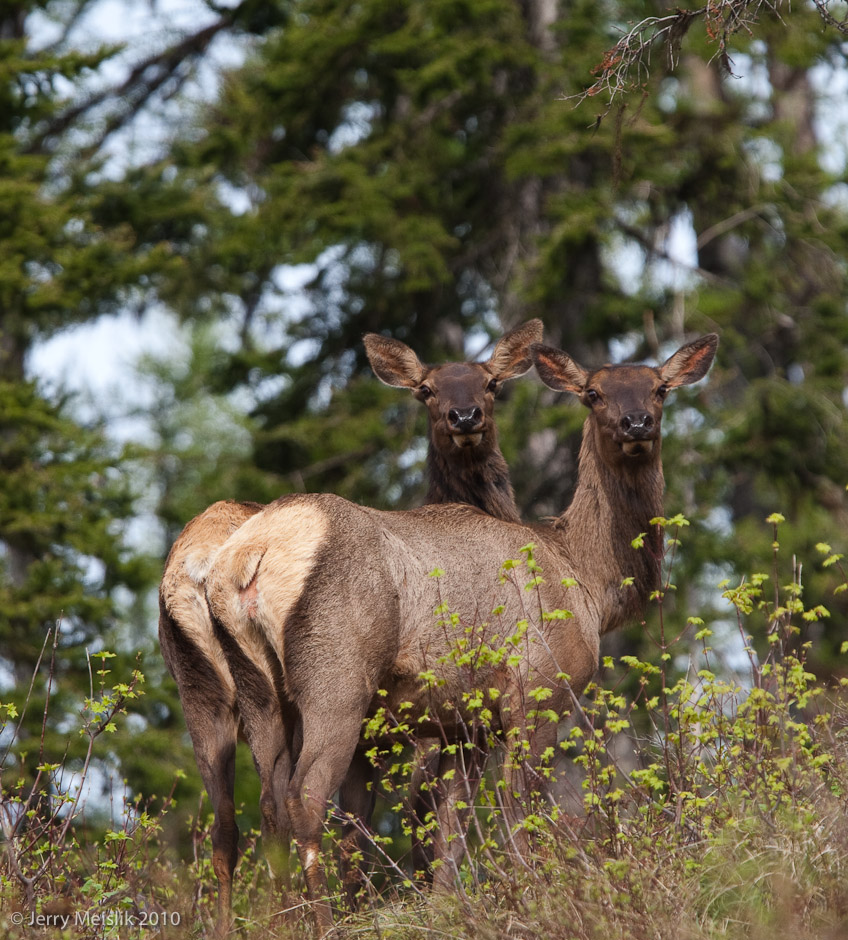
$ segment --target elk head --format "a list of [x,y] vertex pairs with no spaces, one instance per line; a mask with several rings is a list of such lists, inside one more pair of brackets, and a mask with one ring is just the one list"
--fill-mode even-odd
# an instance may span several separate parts
[[498,446],[493,416],[494,400],[503,382],[526,373],[533,366],[528,347],[542,338],[543,326],[540,320],[534,319],[514,329],[500,339],[489,359],[482,363],[451,363],[435,366],[423,365],[410,347],[398,340],[371,333],[364,336],[366,352],[375,374],[388,386],[410,388],[415,397],[424,403],[428,410],[431,440],[441,454],[448,453],[451,449],[478,448],[486,452]]
[[631,464],[635,466],[659,459],[661,423],[665,398],[670,391],[678,387],[696,382],[706,374],[713,360],[718,343],[717,334],[708,334],[682,347],[657,368],[641,365],[606,365],[594,371],[585,370],[565,353],[555,348],[534,344],[532,353],[540,378],[551,388],[576,394],[591,411],[591,426],[597,452],[608,465]]

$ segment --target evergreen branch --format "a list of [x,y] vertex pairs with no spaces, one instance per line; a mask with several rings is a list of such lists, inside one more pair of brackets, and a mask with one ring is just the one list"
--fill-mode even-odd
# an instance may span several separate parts
[[697,237],[696,247],[700,250],[713,240],[747,221],[761,217],[763,212],[767,207],[763,205],[756,205],[740,211],[721,221],[716,223],[708,228]]

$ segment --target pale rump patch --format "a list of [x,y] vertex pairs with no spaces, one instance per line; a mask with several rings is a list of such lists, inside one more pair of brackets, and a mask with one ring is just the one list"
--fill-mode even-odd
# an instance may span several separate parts
[[234,699],[235,695],[235,686],[228,666],[222,650],[214,636],[203,585],[198,585],[188,579],[182,579],[171,592],[163,588],[163,596],[170,615],[179,628],[203,653],[216,671],[221,684]]
[[178,627],[204,654],[215,670],[223,687],[235,699],[235,688],[227,662],[214,634],[205,595],[206,580],[220,548],[237,529],[258,510],[258,506],[229,501],[218,501],[189,522],[172,547],[161,584],[162,597],[171,616]]
[[266,640],[283,663],[284,627],[289,613],[298,599],[328,528],[327,516],[319,507],[305,501],[293,500],[282,504],[270,506],[247,521],[234,533],[221,549],[207,583],[207,594],[210,606],[220,621],[273,686],[272,670],[267,660]]

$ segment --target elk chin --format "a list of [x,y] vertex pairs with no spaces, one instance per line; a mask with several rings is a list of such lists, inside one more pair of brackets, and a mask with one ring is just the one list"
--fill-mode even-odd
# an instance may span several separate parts
[[469,434],[453,434],[452,439],[455,446],[459,448],[474,447],[480,444],[483,438],[483,431]]
[[651,454],[653,450],[654,444],[653,440],[648,439],[640,441],[624,441],[621,446],[624,454],[629,457],[647,456]]

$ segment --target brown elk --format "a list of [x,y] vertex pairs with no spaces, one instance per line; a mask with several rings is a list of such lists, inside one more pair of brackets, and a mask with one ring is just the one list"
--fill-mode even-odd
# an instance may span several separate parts
[[[426,504],[464,503],[504,521],[520,521],[506,462],[500,450],[492,406],[503,382],[522,375],[532,367],[528,346],[542,339],[543,323],[535,318],[507,333],[496,345],[491,358],[484,364],[450,363],[435,367],[423,365],[414,352],[402,342],[373,333],[364,337],[365,349],[375,374],[387,385],[409,389],[428,409],[428,442],[427,460],[429,483]],[[469,806],[473,789],[480,776],[485,756],[481,740],[459,766],[453,754],[440,751],[438,739],[422,739],[418,744],[415,772],[411,783],[410,810],[417,824],[431,812],[463,818],[452,808],[462,799]],[[341,845],[343,874],[350,904],[355,906],[362,873],[348,862],[352,851],[367,852],[367,831],[374,803],[375,770],[362,751],[356,752],[339,797],[342,813],[352,819],[345,826]],[[458,824],[442,818],[430,847],[413,835],[413,868],[430,876],[432,863],[447,856],[447,840]],[[438,787],[428,786],[434,778],[441,781]]]
[[258,503],[219,501],[190,521],[174,543],[167,558],[159,591],[159,639],[163,659],[176,682],[197,765],[214,812],[212,832],[212,861],[218,884],[218,919],[223,921],[231,906],[232,876],[236,864],[239,832],[235,820],[234,786],[236,749],[240,723],[236,700],[236,689],[228,664],[212,628],[205,599],[205,582],[211,559],[225,541],[245,521],[264,507]]
[[[651,520],[662,512],[661,417],[667,392],[704,377],[714,356],[719,338],[712,333],[682,347],[661,366],[618,365],[587,371],[560,350],[535,344],[531,352],[542,380],[552,388],[575,393],[589,410],[583,433],[577,488],[571,506],[550,526],[530,526],[498,520],[463,505],[429,506],[406,512],[379,512],[324,493],[283,498],[246,522],[226,543],[206,584],[210,611],[223,631],[277,659],[266,663],[270,677],[275,669],[284,676],[285,693],[298,709],[301,742],[286,804],[320,933],[333,928],[319,846],[329,799],[343,780],[359,744],[363,719],[380,706],[405,715],[426,735],[461,733],[460,722],[474,719],[463,711],[464,674],[450,657],[450,627],[437,623],[432,611],[443,601],[501,637],[521,619],[530,625],[517,642],[518,666],[492,662],[476,677],[481,689],[496,691],[489,703],[503,732],[529,731],[527,717],[536,707],[531,691],[549,689],[546,707],[561,715],[594,674],[601,635],[639,614],[658,581],[663,536]],[[516,557],[527,542],[536,543],[535,557],[545,576],[531,605],[525,592],[498,577],[504,560]],[[520,852],[525,837],[520,823],[529,784],[520,765],[507,761],[504,766],[507,816]],[[557,722],[538,720],[528,739],[530,768],[556,741]],[[572,619],[540,619],[539,607],[571,610]],[[645,532],[644,549],[635,550],[631,540]],[[437,675],[438,683],[421,681],[425,671]],[[437,581],[428,575],[437,566],[445,573]],[[455,727],[444,724],[457,714]]]
[[437,366],[424,366],[411,348],[399,341],[372,333],[364,337],[365,349],[375,374],[387,385],[411,389],[415,397],[427,406],[429,443],[427,457],[429,483],[426,504],[466,503],[504,521],[519,521],[507,464],[499,448],[497,430],[493,420],[493,402],[503,382],[524,374],[532,367],[528,346],[542,339],[543,326],[540,320],[534,319],[508,332],[497,344],[489,360],[484,363],[449,363]]
[[[264,657],[255,658],[216,636],[205,599],[205,582],[216,553],[240,525],[263,508],[259,503],[217,502],[187,524],[168,555],[160,588],[160,645],[165,662],[176,681],[196,760],[216,818],[212,827],[213,866],[219,886],[218,905],[219,926],[228,918],[239,834],[235,819],[234,790],[236,744],[242,723],[261,779],[262,833],[273,855],[290,830],[284,801],[290,772],[291,740],[285,740],[284,703],[277,700],[262,673]],[[501,337],[487,363],[455,363],[426,367],[406,344],[374,334],[365,335],[365,348],[376,374],[389,385],[410,388],[429,410],[429,502],[464,501],[502,519],[518,519],[506,464],[498,445],[492,405],[501,383],[531,369],[528,346],[542,337],[542,322],[534,319]],[[371,774],[361,761],[353,766],[343,788],[342,807],[358,816],[369,817],[373,798],[366,782]],[[243,684],[251,689],[246,721],[242,722],[232,670],[233,662]]]

